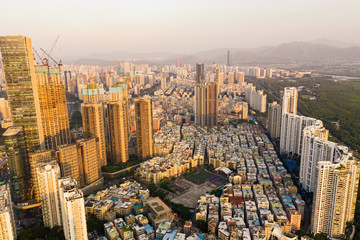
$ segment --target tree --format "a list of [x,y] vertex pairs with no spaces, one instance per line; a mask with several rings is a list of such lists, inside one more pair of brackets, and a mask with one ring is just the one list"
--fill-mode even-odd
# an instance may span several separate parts
[[197,220],[195,223],[198,228],[203,232],[206,233],[207,231],[207,222],[202,220]]

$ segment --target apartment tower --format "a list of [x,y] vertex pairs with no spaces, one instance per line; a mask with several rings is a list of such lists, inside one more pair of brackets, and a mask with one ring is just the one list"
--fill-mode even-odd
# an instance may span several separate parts
[[10,192],[9,185],[3,184],[4,185],[0,185],[0,239],[5,240],[15,240],[16,238],[16,228],[13,211],[13,204],[11,198]]
[[59,191],[60,201],[62,220],[62,224],[64,231],[65,239],[79,239],[86,240],[88,239],[85,212],[85,204],[82,191],[77,188],[77,182],[70,178],[63,178],[59,180]]
[[82,103],[81,106],[82,112],[83,130],[84,134],[86,134],[90,136],[95,137],[99,139],[99,162],[101,166],[107,165],[106,148],[106,139],[104,125],[104,118],[103,103]]
[[136,130],[137,146],[137,150],[138,156],[143,158],[143,159],[147,158],[152,157],[154,153],[153,138],[153,131],[152,108],[152,100],[149,98],[136,98],[135,101],[135,116]]
[[334,162],[327,161],[323,162],[319,162],[316,168],[316,187],[314,191],[311,225],[310,224],[311,230],[314,234],[320,233],[324,233],[333,238],[339,238],[345,234],[345,229],[348,222],[354,219],[355,208],[357,196],[360,171],[360,165],[358,160],[350,153],[346,154],[346,153]]
[[268,104],[268,130],[270,134],[271,138],[275,139],[280,137],[280,132],[281,114],[281,106],[277,102],[273,102]]
[[44,224],[44,226],[51,228],[55,226],[62,226],[62,221],[60,209],[59,194],[58,181],[61,177],[60,171],[60,167],[56,161],[53,161],[48,163],[42,163],[38,164],[37,170],[37,174],[39,194],[40,199],[42,208],[42,213]]
[[127,104],[125,100],[119,101],[111,101],[107,103],[108,132],[109,140],[109,148],[110,152],[109,156],[110,160],[114,163],[127,162],[129,158],[128,147],[129,134],[128,131],[128,123]]

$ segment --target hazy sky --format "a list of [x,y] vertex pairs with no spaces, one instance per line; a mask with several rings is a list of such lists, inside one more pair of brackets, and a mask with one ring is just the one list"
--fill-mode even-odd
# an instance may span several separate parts
[[31,37],[34,47],[49,49],[59,34],[60,36],[55,52],[59,57],[74,56],[84,56],[97,52],[108,52],[122,50],[142,52],[165,51],[179,53],[189,53],[216,48],[240,48],[255,47],[263,45],[273,45],[285,42],[314,40],[323,37],[341,41],[360,42],[360,0],[354,0],[213,0],[184,0],[180,1],[166,0],[66,0],[59,1],[38,0],[2,0],[0,4],[0,35],[25,35]]

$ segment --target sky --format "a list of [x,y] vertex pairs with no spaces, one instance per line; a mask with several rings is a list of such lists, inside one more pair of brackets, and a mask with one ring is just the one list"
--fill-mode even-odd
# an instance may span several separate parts
[[117,51],[152,52],[163,51],[184,54],[190,54],[199,51],[221,48],[249,48],[295,41],[309,41],[321,38],[328,38],[333,40],[349,42],[360,42],[360,0],[354,0],[194,0],[190,1],[156,0],[64,0],[60,1],[30,0],[2,0],[0,6],[0,35],[24,35],[30,37],[35,48],[50,49],[58,35],[60,36],[53,53],[59,57],[80,57],[90,55],[94,53],[104,53]]

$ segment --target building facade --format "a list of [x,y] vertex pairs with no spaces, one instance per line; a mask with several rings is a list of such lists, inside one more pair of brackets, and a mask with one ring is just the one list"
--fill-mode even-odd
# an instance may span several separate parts
[[334,162],[327,161],[323,162],[319,162],[316,168],[316,187],[314,192],[312,212],[311,230],[314,234],[319,233],[325,233],[330,237],[335,238],[339,238],[345,233],[346,223],[354,219],[355,208],[358,189],[360,170],[359,160],[352,156],[352,154],[344,152],[342,156]]
[[107,103],[108,132],[109,140],[109,155],[110,161],[114,163],[127,162],[129,159],[128,147],[129,135],[128,130],[127,107],[126,100],[120,101],[111,101]]
[[283,94],[282,109],[282,113],[288,113],[297,114],[297,109],[298,95],[298,91],[296,87],[286,87],[284,90]]
[[57,162],[53,161],[48,163],[42,163],[38,164],[37,170],[37,174],[39,194],[40,199],[42,208],[42,213],[44,224],[47,227],[53,228],[55,226],[62,226],[62,221],[60,209],[58,181],[61,177],[60,168]]
[[15,240],[16,238],[16,227],[15,223],[13,210],[12,206],[13,204],[11,198],[9,186],[5,184],[0,186],[0,239],[5,240]]
[[136,98],[135,101],[135,115],[137,146],[137,150],[138,156],[144,158],[148,158],[154,156],[153,133],[152,108],[152,100],[149,98]]
[[38,88],[36,81],[33,52],[32,50],[31,39],[23,36],[8,36],[4,37],[0,37],[0,49],[4,71],[6,84],[6,88],[10,107],[12,121],[14,126],[23,126],[24,129],[27,154],[30,154],[36,150],[44,147],[44,136],[43,132],[39,99]]
[[104,112],[102,103],[82,103],[81,106],[82,112],[83,130],[84,134],[87,134],[91,136],[99,139],[99,159],[101,166],[107,165],[106,146],[106,140],[104,124]]
[[272,102],[274,103],[268,104],[268,125],[267,127],[270,134],[271,138],[275,139],[280,137],[280,133],[281,115],[281,108],[280,104],[277,104],[277,102]]
[[77,188],[76,182],[70,178],[64,178],[59,180],[59,189],[60,201],[62,220],[62,224],[64,231],[65,239],[79,239],[88,240],[87,229],[85,214],[85,204],[82,191]]

